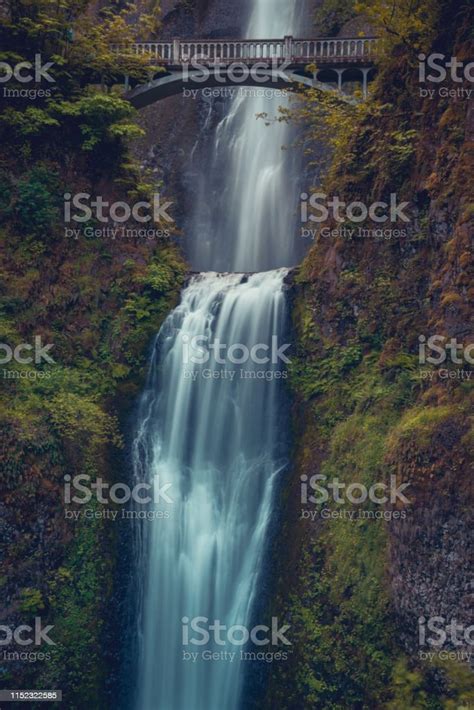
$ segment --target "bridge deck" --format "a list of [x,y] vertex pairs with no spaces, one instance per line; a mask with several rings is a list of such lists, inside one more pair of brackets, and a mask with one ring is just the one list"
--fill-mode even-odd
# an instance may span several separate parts
[[249,65],[266,60],[288,61],[296,65],[316,63],[320,65],[331,65],[345,63],[373,63],[378,51],[378,39],[373,37],[300,39],[288,36],[281,39],[258,39],[246,40],[220,39],[216,40],[202,39],[149,42],[141,42],[126,46],[122,45],[113,45],[114,51],[149,56],[150,62],[174,68],[194,61],[204,65],[208,64],[240,62]]

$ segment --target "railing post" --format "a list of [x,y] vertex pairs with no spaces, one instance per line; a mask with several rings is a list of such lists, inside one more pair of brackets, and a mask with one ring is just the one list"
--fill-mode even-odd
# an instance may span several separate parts
[[178,39],[173,39],[173,60],[175,63],[179,63],[180,57],[180,40]]
[[284,39],[284,55],[285,59],[291,59],[293,55],[293,37],[291,36],[285,36]]

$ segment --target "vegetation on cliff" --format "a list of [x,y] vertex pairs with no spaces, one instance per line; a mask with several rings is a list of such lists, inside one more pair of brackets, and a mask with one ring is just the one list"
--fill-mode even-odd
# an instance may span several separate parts
[[101,518],[75,522],[65,519],[64,477],[84,474],[110,482],[118,479],[125,420],[142,384],[152,337],[176,300],[185,275],[185,265],[169,236],[176,229],[171,224],[151,224],[164,238],[150,237],[139,230],[145,225],[128,220],[117,234],[106,230],[115,224],[93,217],[84,225],[65,220],[65,203],[78,193],[133,205],[164,188],[134,162],[128,141],[142,133],[131,105],[122,99],[119,84],[125,74],[138,78],[146,75],[146,59],[112,53],[109,42],[125,43],[157,22],[157,6],[133,20],[137,9],[102,10],[99,24],[85,2],[38,0],[2,3],[1,60],[13,67],[20,62],[41,62],[50,77],[27,83],[12,79],[0,86],[5,98],[0,116],[0,206],[0,341],[13,350],[21,343],[49,345],[48,357],[35,362],[3,361],[0,377],[2,394],[0,407],[3,573],[0,581],[6,624],[31,623],[36,615],[55,627],[51,635],[56,645],[46,649],[49,661],[0,663],[3,683],[10,687],[60,687],[67,694],[69,707],[100,706],[105,679],[102,661],[116,554],[116,536]]
[[[467,376],[448,379],[438,367],[419,364],[419,336],[439,335],[472,343],[472,210],[473,156],[472,101],[441,92],[432,100],[421,92],[418,77],[419,53],[439,52],[465,62],[472,58],[472,16],[467,3],[371,0],[355,4],[382,36],[384,49],[369,100],[353,106],[318,91],[306,94],[291,116],[308,128],[307,146],[322,139],[332,146],[323,184],[312,189],[346,202],[361,201],[366,205],[395,196],[409,203],[410,217],[406,239],[383,235],[377,222],[364,222],[365,236],[358,236],[359,222],[329,220],[319,226],[314,246],[294,277],[293,316],[297,351],[289,371],[296,396],[295,421],[294,481],[281,497],[286,521],[278,542],[278,598],[273,610],[293,626],[293,658],[273,671],[267,705],[289,708],[465,708],[474,702],[473,675],[467,664],[450,662],[435,654],[432,663],[419,657],[418,617],[441,616],[468,624],[469,535],[472,528],[472,489],[469,468],[472,433],[472,390]],[[301,484],[316,473],[348,484],[370,485],[395,479],[410,484],[404,519],[389,517],[397,507],[364,506],[374,517],[360,519],[356,503],[300,506]],[[447,370],[473,372],[468,361],[456,368],[448,361]],[[333,510],[337,517],[322,519],[322,508]],[[316,153],[308,158],[319,165],[321,157]],[[388,225],[393,229],[407,227],[403,223]]]

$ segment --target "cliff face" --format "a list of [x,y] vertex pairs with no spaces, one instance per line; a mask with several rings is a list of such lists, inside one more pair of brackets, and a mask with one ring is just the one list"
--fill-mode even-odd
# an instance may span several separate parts
[[19,9],[0,27],[2,47],[29,61],[36,51],[55,55],[53,101],[10,99],[0,112],[0,170],[1,204],[0,227],[0,337],[3,353],[24,344],[30,353],[37,342],[46,347],[47,358],[3,360],[0,376],[1,391],[0,420],[2,574],[0,580],[2,603],[2,634],[21,625],[49,627],[51,643],[2,644],[0,670],[2,688],[64,688],[70,707],[104,707],[108,680],[104,660],[111,641],[111,622],[124,631],[122,611],[113,595],[120,540],[130,526],[114,524],[92,494],[89,505],[67,505],[67,483],[80,475],[107,483],[128,482],[131,467],[124,467],[123,452],[129,429],[128,415],[140,392],[145,377],[150,345],[163,319],[176,302],[186,269],[169,236],[174,227],[158,225],[146,235],[139,221],[101,220],[93,209],[87,223],[67,221],[66,204],[81,192],[110,204],[117,201],[131,205],[150,196],[150,186],[128,151],[124,137],[138,132],[128,103],[88,85],[95,77],[84,66],[94,54],[91,48],[81,54],[81,42],[89,42],[87,37],[76,38],[74,50],[59,43],[79,7],[64,7],[51,18],[32,3]]
[[[216,100],[205,98],[200,94],[194,97],[179,95],[156,103],[142,110],[139,115],[139,120],[145,131],[145,136],[135,143],[133,150],[143,166],[163,181],[167,195],[172,196],[177,224],[181,232],[181,244],[186,251],[186,226],[196,200],[196,165],[200,168],[211,152],[207,141],[213,140],[214,130],[230,102],[225,96]],[[237,3],[214,0],[201,0],[197,2],[165,2],[162,6],[160,37],[166,38],[181,37],[194,37],[209,38],[242,36],[251,7],[249,2]]]
[[167,37],[236,37],[241,35],[246,18],[251,9],[251,2],[247,0],[235,4],[229,0],[196,0],[192,2],[183,2],[179,0],[167,0],[162,6],[162,36]]
[[[267,705],[289,708],[338,707],[445,708],[472,703],[474,687],[467,665],[472,647],[465,637],[450,637],[438,646],[421,645],[429,618],[442,617],[435,625],[443,630],[453,620],[466,629],[471,624],[472,512],[472,361],[462,352],[474,339],[472,315],[473,159],[473,102],[467,93],[437,91],[433,98],[423,98],[414,48],[399,42],[381,63],[368,112],[353,116],[350,136],[332,165],[323,191],[348,203],[359,199],[367,205],[396,193],[397,200],[409,202],[410,221],[406,238],[394,238],[393,234],[357,238],[358,223],[329,221],[320,226],[337,230],[330,236],[320,236],[303,264],[293,275],[292,297],[296,352],[290,369],[296,400],[294,407],[295,444],[292,473],[280,501],[284,514],[283,531],[273,549],[278,597],[272,610],[292,626],[293,655],[290,662],[274,667]],[[472,56],[468,13],[458,12],[457,3],[442,2],[426,54],[438,52],[465,62]],[[345,485],[408,484],[403,498],[382,506],[375,503],[335,502],[328,484],[335,481]],[[458,357],[438,364],[423,361],[422,345],[433,335],[443,336],[437,343],[458,339]],[[316,474],[326,477],[316,480],[329,493],[327,502],[310,502],[316,493],[309,480]],[[465,82],[446,88],[472,90],[472,82]],[[457,652],[446,662],[449,650]],[[438,355],[427,347],[426,355]]]
[[[1,228],[2,314],[0,325],[2,342],[14,345],[40,338],[42,344],[51,344],[52,364],[22,366],[14,362],[1,367],[2,403],[0,408],[2,479],[1,483],[2,591],[2,624],[14,627],[40,617],[44,625],[53,624],[54,647],[28,649],[29,657],[2,663],[2,682],[10,687],[64,687],[70,698],[71,707],[80,707],[80,700],[102,705],[98,698],[107,679],[103,667],[104,649],[108,646],[112,603],[113,583],[120,537],[127,534],[127,524],[115,524],[99,514],[102,507],[66,505],[66,482],[81,474],[107,483],[128,482],[131,468],[124,466],[123,453],[130,426],[128,417],[144,381],[150,344],[161,323],[176,302],[186,267],[169,240],[124,239],[107,236],[101,224],[102,238],[81,235],[70,239],[61,234],[58,194],[51,188],[54,205],[49,226],[41,225],[37,234],[31,222],[20,227],[8,219]],[[101,175],[100,187],[78,154],[68,152],[68,169],[52,150],[46,164],[41,160],[41,168],[26,166],[3,150],[2,179],[11,186],[11,206],[26,187],[29,204],[40,208],[49,194],[47,176],[56,175],[73,194],[84,191],[111,201],[129,199],[125,191],[113,187],[113,180],[121,175]],[[73,518],[72,507],[80,517]]]

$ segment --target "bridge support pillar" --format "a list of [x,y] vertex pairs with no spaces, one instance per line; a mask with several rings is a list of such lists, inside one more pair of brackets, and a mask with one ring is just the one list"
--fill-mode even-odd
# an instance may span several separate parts
[[338,81],[338,91],[342,93],[342,79],[344,71],[344,69],[335,69],[333,70],[337,73]]
[[367,99],[368,91],[368,75],[370,71],[370,68],[361,68],[361,70],[363,77],[363,97]]

